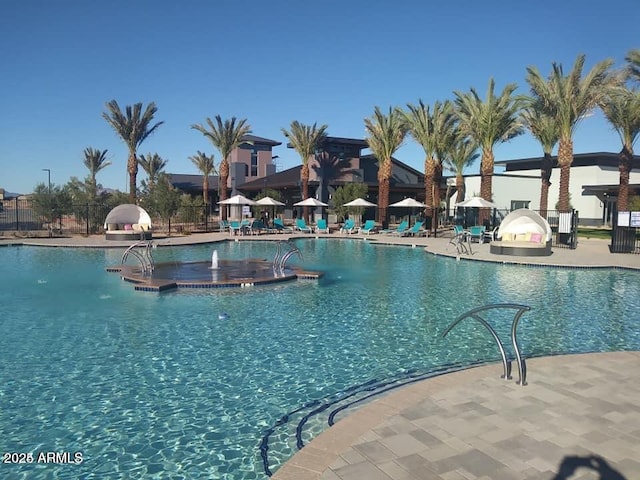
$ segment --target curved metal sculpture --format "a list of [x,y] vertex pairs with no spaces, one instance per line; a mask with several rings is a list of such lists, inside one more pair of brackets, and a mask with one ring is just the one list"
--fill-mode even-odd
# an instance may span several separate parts
[[479,315],[480,312],[497,309],[515,309],[517,310],[512,321],[511,336],[512,344],[515,352],[519,373],[519,378],[516,383],[520,385],[526,385],[526,363],[520,352],[516,334],[517,326],[522,315],[532,309],[529,306],[517,304],[491,304],[473,309],[461,315],[452,322],[442,334],[442,338],[446,337],[449,332],[464,319],[469,318],[473,318],[482,324],[490,333],[493,337],[501,353],[503,366],[503,375],[500,377],[506,380],[511,379],[511,361],[507,357],[504,347],[496,332],[486,320]]

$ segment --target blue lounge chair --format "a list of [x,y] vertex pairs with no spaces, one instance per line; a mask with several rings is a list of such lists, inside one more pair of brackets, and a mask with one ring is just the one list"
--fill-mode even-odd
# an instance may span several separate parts
[[397,228],[393,229],[387,229],[382,231],[381,233],[389,234],[394,235],[403,235],[403,234],[408,228],[408,221],[404,220],[399,224]]
[[343,225],[340,230],[340,233],[347,233],[349,234],[354,233],[355,229],[355,224],[354,220],[350,219],[347,219]]
[[404,231],[401,235],[403,236],[407,236],[409,235],[414,236],[418,236],[427,235],[427,231],[422,228],[424,223],[420,221],[416,221],[414,225],[410,228]]
[[316,233],[330,233],[329,228],[325,219],[319,219],[316,223],[316,228],[315,226]]
[[297,219],[296,220],[296,229],[299,230],[304,233],[313,233],[313,231],[311,227],[307,225],[304,219],[300,218],[299,218]]
[[374,232],[376,227],[375,224],[375,220],[366,220],[364,225],[363,226],[359,228],[359,233],[368,235],[373,232]]
[[292,233],[293,229],[290,227],[284,225],[283,221],[279,218],[275,218],[273,222],[274,228],[277,233]]

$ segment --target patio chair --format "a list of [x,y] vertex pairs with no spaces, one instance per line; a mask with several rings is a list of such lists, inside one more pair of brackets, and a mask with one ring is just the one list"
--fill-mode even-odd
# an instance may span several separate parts
[[419,221],[416,221],[414,225],[410,228],[404,231],[401,235],[402,236],[421,236],[423,235],[425,236],[429,233],[424,229],[423,228],[423,222]]
[[283,221],[279,218],[275,218],[273,222],[274,230],[278,233],[292,233],[293,229],[290,227],[284,225]]
[[486,226],[473,226],[469,228],[469,241],[473,241],[474,239],[478,241],[478,243],[483,243],[484,241],[484,234],[486,230]]
[[381,233],[383,233],[393,235],[398,235],[402,236],[404,233],[408,228],[408,221],[404,220],[399,224],[397,228],[393,229],[387,229],[382,231]]
[[220,232],[224,232],[228,230],[230,224],[228,221],[224,220],[220,220],[219,223],[219,230]]
[[320,219],[316,222],[316,226],[315,229],[316,233],[330,233],[329,228],[325,219]]
[[295,228],[300,231],[304,233],[313,233],[313,229],[309,226],[306,223],[304,219],[300,218],[298,218],[297,220],[296,218],[296,223]]
[[254,220],[249,226],[247,229],[247,232],[252,235],[257,235],[263,233],[267,231],[267,229],[264,223],[260,220]]
[[343,225],[340,230],[340,233],[345,233],[350,234],[356,232],[355,222],[351,219],[347,219]]
[[499,227],[495,226],[492,230],[485,230],[483,237],[483,242],[488,240],[490,242],[494,241],[497,239],[497,235]]
[[376,227],[375,224],[375,220],[366,220],[364,225],[358,229],[358,233],[363,234],[369,235],[370,233],[374,232]]

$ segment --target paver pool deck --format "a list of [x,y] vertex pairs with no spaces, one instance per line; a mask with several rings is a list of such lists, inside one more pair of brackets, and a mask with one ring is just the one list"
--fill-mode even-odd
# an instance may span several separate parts
[[[567,480],[581,479],[630,480],[640,479],[640,352],[612,352],[528,359],[528,386],[522,386],[500,379],[501,364],[477,367],[428,379],[399,389],[364,406],[326,430],[280,467],[272,478],[276,480],[410,480],[421,479],[476,480],[528,479]],[[413,238],[372,235],[366,241],[407,245],[425,249],[428,253],[475,260],[578,267],[611,267],[640,269],[640,255],[610,254],[607,241],[580,239],[577,250],[554,248],[550,257],[503,257],[491,254],[488,245],[473,245],[474,255],[458,255],[447,236],[439,238]],[[57,246],[124,247],[97,237],[69,239],[23,239],[18,243]],[[215,233],[155,240],[157,244],[178,245],[229,240],[228,234]],[[256,237],[239,237],[239,241],[287,238],[263,235]],[[593,292],[604,296],[608,292]]]

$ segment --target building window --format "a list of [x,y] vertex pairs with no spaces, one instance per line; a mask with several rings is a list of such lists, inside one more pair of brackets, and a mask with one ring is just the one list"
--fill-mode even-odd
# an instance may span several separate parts
[[251,149],[251,177],[257,177],[258,175],[258,153],[256,149]]
[[512,200],[511,203],[511,211],[518,209],[526,208],[528,209],[531,202],[530,201],[522,200]]

